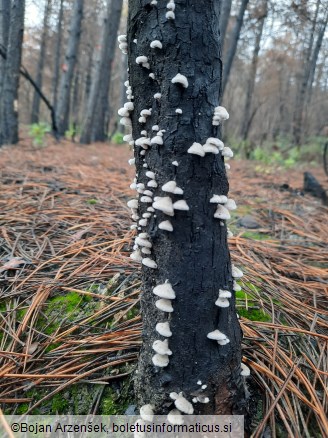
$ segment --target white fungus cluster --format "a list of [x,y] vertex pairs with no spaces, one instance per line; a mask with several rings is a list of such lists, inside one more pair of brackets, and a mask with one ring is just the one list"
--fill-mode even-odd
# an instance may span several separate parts
[[170,392],[170,398],[175,401],[174,402],[175,406],[179,411],[189,415],[193,415],[194,409],[191,403],[185,398],[181,392],[178,394],[174,392]]
[[152,110],[150,107],[149,109],[145,109],[141,110],[139,120],[138,118],[139,123],[146,123],[146,119],[151,115],[152,111]]
[[226,109],[222,106],[219,106],[215,108],[212,123],[214,126],[218,126],[221,122],[229,119],[229,114]]
[[119,48],[122,52],[122,53],[126,54],[128,53],[128,49],[127,36],[125,35],[120,35],[118,36]]
[[213,340],[218,341],[216,342],[220,345],[225,345],[230,342],[230,341],[226,335],[218,330],[211,331],[213,332],[208,333],[207,338]]
[[168,11],[166,13],[166,18],[169,20],[174,20],[175,18],[175,12],[174,14],[175,8],[175,1],[173,0],[169,0],[169,1],[166,6],[166,7]]
[[212,137],[211,137],[206,140],[206,141],[204,145],[200,144],[201,143],[194,142],[187,152],[190,154],[198,155],[199,156],[204,157],[206,153],[218,154],[219,152],[224,150],[224,143],[220,140],[216,138]]

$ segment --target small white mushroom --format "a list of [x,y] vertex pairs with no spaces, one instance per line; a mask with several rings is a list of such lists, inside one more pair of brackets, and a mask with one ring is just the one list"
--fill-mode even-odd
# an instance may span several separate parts
[[181,410],[180,411],[189,415],[193,414],[194,410],[194,409],[192,405],[187,399],[182,396],[178,395],[180,396],[174,401],[174,403],[177,409]]
[[151,140],[151,144],[163,145],[163,140],[162,136],[158,135],[154,137]]
[[156,301],[155,304],[158,309],[167,313],[172,313],[174,309],[173,309],[171,301],[167,299],[160,299]]
[[172,165],[177,166],[179,166],[179,163],[176,161],[174,161],[173,160]]
[[149,255],[151,254],[151,250],[148,248],[145,247],[141,248],[141,253],[144,254]]
[[161,298],[170,299],[168,300],[175,299],[176,297],[176,295],[170,283],[166,282],[167,283],[160,284],[155,287],[154,286],[153,293]]
[[144,203],[152,203],[153,201],[151,197],[147,196],[142,196],[140,199],[141,202]]
[[174,0],[170,0],[167,4],[166,8],[170,10],[174,10],[173,11],[175,10],[175,5]]
[[203,157],[205,156],[205,152],[203,146],[199,143],[194,142],[190,148],[189,148],[187,152],[190,154],[194,154]]
[[151,109],[143,109],[140,113],[141,116],[147,117],[151,115]]
[[231,268],[232,272],[232,277],[236,278],[240,278],[243,277],[243,272],[233,264],[232,264]]
[[233,283],[233,290],[236,292],[238,292],[242,290],[241,286],[235,281]]
[[173,11],[168,11],[166,14],[166,18],[170,20],[174,20],[175,19],[175,15]]
[[211,144],[207,144],[207,142],[204,146],[203,144],[203,149],[205,153],[210,153],[217,154],[219,153],[219,149],[215,146]]
[[134,103],[132,102],[127,102],[125,103],[124,104],[124,108],[125,108],[129,111],[133,111],[134,109]]
[[148,62],[148,58],[145,56],[138,56],[136,59],[136,63],[139,64],[144,64]]
[[139,220],[139,225],[143,227],[147,226],[148,220],[145,218]]
[[229,299],[219,297],[215,302],[215,305],[222,308],[225,308],[230,306],[230,304],[228,300]]
[[[171,82],[181,84],[184,88],[188,88],[188,79],[183,75],[179,73],[173,78],[172,78]],[[168,11],[167,15],[169,13]]]
[[153,188],[157,188],[158,186],[157,182],[154,180],[152,180],[148,182],[147,185],[149,187]]
[[147,212],[148,211],[153,213],[155,210],[154,208],[150,206],[150,207],[147,208]]
[[217,343],[222,346],[223,346],[229,343],[231,341],[227,338],[223,340],[218,340]]
[[137,209],[138,207],[138,200],[136,199],[132,199],[127,202],[127,206],[132,209]]
[[226,290],[221,290],[220,288],[219,293],[219,298],[231,298],[232,295],[230,291]]
[[233,234],[230,229],[227,229],[227,238],[232,238],[233,236]]
[[216,212],[214,214],[214,218],[222,219],[223,220],[227,220],[231,217],[228,209],[219,204],[218,204]]
[[151,179],[155,179],[155,173],[151,171],[147,171],[146,174],[147,177]]
[[123,35],[119,35],[117,38],[118,42],[127,42],[127,35],[125,34],[121,34]]
[[198,380],[197,383],[197,385],[202,385],[202,381],[200,380]]
[[157,323],[155,328],[156,330],[161,336],[166,337],[171,337],[172,335],[172,331],[171,333],[169,322],[163,322],[161,323]]
[[164,367],[168,366],[169,362],[169,357],[166,355],[161,355],[156,353],[152,358],[152,361],[154,365],[160,367]]
[[250,375],[250,370],[248,366],[246,364],[242,363],[241,364],[241,370],[242,370],[240,374],[241,374],[241,375],[246,377]]
[[197,398],[198,402],[206,404],[207,403],[209,403],[209,398],[205,396],[199,395]]
[[160,210],[164,213],[170,216],[174,216],[174,211],[173,204],[171,198],[167,196],[168,197],[156,197],[155,201],[152,205],[154,209]]
[[138,122],[141,124],[147,123],[146,122],[146,118],[143,116],[142,116],[138,118]]
[[157,125],[153,125],[152,128],[153,131],[159,131],[159,126]]
[[163,47],[161,42],[158,40],[154,40],[150,43],[150,47],[154,49],[155,48],[162,49],[162,47]]
[[152,248],[152,243],[147,240],[147,238],[143,238],[139,236],[141,236],[141,234],[145,234],[146,233],[141,233],[140,235],[136,237],[135,242],[138,246],[144,246],[142,247]]
[[150,78],[154,80],[155,78],[155,77],[154,73],[150,73],[149,76]]
[[166,339],[163,341],[159,340],[155,340],[153,344],[152,345],[153,350],[157,353],[163,355],[172,355],[172,351],[168,348],[168,340]]
[[201,386],[201,390],[202,388],[203,390],[207,388],[207,385],[205,384]]
[[152,422],[154,417],[154,409],[153,405],[149,404],[145,405],[143,405],[140,409],[140,415],[143,420],[150,422]]
[[217,340],[215,341],[226,339],[226,335],[219,331],[219,330],[215,330],[207,334],[207,338],[213,340]]
[[211,137],[206,140],[206,144],[209,144],[215,146],[220,150],[222,150],[224,147],[224,143],[220,140],[216,138]]
[[147,196],[152,197],[153,196],[153,192],[149,190],[145,190],[143,194]]
[[226,203],[228,198],[224,195],[216,195],[214,194],[210,200],[210,203],[219,203],[221,204]]
[[152,0],[150,4],[153,5],[157,5],[158,1],[157,3],[157,0]]
[[118,115],[122,117],[129,117],[129,111],[125,108],[120,108],[118,111]]
[[120,124],[122,124],[124,126],[130,127],[132,124],[131,119],[127,117],[122,117],[120,120]]
[[182,114],[182,109],[178,108],[175,110],[176,115],[177,114]]
[[155,93],[154,96],[154,98],[158,100],[161,99],[161,95],[162,97],[161,93]]
[[162,190],[167,192],[174,193],[175,190],[177,185],[176,186],[176,182],[172,180],[173,181],[170,181],[166,183],[162,186]]
[[232,158],[233,156],[233,150],[232,152],[231,148],[225,146],[221,152],[222,156],[229,157],[227,158]]
[[149,258],[143,258],[142,260],[142,264],[150,268],[156,269],[157,267],[157,265],[155,261]]
[[217,119],[221,121],[228,120],[229,118],[229,114],[226,109],[222,106],[215,107],[214,116],[218,118]]
[[178,409],[173,409],[168,413],[167,418],[168,422],[174,425],[183,425],[184,421],[183,417]]
[[130,254],[130,258],[135,261],[138,262],[142,262],[142,257],[141,252],[140,250],[136,250]]
[[225,207],[229,210],[233,210],[237,209],[237,206],[234,200],[230,198],[229,198],[225,204]]
[[185,200],[180,200],[176,201],[173,205],[173,208],[176,210],[188,211],[189,210],[189,206],[187,204]]
[[123,136],[123,140],[127,142],[131,141],[133,139],[131,134],[128,134]]
[[158,225],[159,229],[171,232],[173,231],[173,227],[170,221],[168,220],[164,221],[163,221]]

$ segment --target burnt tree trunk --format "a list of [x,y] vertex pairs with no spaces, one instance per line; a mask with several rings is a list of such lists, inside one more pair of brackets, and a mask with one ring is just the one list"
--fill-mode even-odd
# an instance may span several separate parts
[[78,49],[80,38],[83,13],[84,0],[75,0],[72,13],[70,32],[65,58],[65,64],[61,76],[60,84],[59,88],[58,105],[56,109],[58,129],[59,135],[64,135],[69,126],[69,110],[71,90],[74,71],[77,59]]
[[[180,0],[175,5],[175,19],[166,17],[166,2],[153,5],[147,0],[130,0],[128,24],[129,82],[128,96],[134,105],[130,115],[132,122],[132,134],[135,144],[136,179],[135,184],[140,194],[138,211],[134,211],[134,218],[138,220],[138,230],[143,234],[136,239],[136,249],[132,258],[142,260],[142,286],[141,306],[143,322],[143,340],[135,381],[135,388],[139,406],[150,403],[155,406],[156,414],[166,414],[174,405],[169,393],[181,391],[189,402],[197,396],[204,401],[207,396],[209,403],[193,402],[194,413],[238,414],[244,411],[245,401],[241,371],[241,329],[236,315],[232,268],[228,247],[226,222],[213,217],[218,206],[209,202],[213,195],[227,195],[229,186],[222,152],[208,153],[203,157],[187,152],[194,142],[200,143],[200,148],[210,138],[221,138],[220,127],[212,124],[214,109],[220,104],[222,68],[219,34],[219,13],[220,3],[216,0]],[[158,308],[160,298],[153,289],[167,281],[172,285],[176,298],[172,300],[173,312],[168,313]],[[155,358],[154,340],[166,340],[172,353],[167,366],[161,367],[153,363],[164,358]],[[215,306],[220,290],[232,291],[227,308]],[[221,345],[206,336],[218,328],[231,342]],[[173,335],[166,338],[159,333],[155,325],[168,321]],[[172,194],[164,184],[175,181],[179,194]],[[165,213],[158,204],[175,202],[174,208]],[[169,220],[174,231],[164,230],[162,224]],[[151,48],[149,44],[157,39],[163,48]],[[144,245],[143,239],[151,243],[152,247],[149,255],[149,244]],[[129,125],[131,120],[125,117],[122,124]],[[199,381],[207,387],[200,388]]]
[[243,140],[247,139],[250,128],[251,110],[255,83],[260,47],[263,31],[265,19],[267,15],[267,0],[264,0],[262,4],[263,10],[263,14],[260,18],[256,35],[255,42],[251,66],[250,73],[247,85],[246,97],[244,109],[243,113],[243,117],[241,131],[241,136]]
[[87,113],[81,138],[81,143],[89,143],[92,141],[103,141],[107,140],[108,132],[108,122],[109,118],[108,113],[109,108],[108,103],[108,98],[112,67],[116,45],[116,40],[122,9],[122,0],[107,0],[107,10],[103,25],[100,52],[98,56],[97,63],[92,80],[92,84],[87,109]]
[[62,37],[62,33],[63,11],[63,1],[65,0],[60,0],[60,4],[57,22],[56,31],[56,43],[55,54],[54,71],[54,75],[52,85],[52,91],[53,95],[52,100],[55,111],[57,106],[57,94],[59,78],[60,70],[61,49]]
[[[51,0],[47,0],[44,13],[43,27],[40,46],[40,50],[36,76],[35,82],[40,90],[42,88],[42,79],[45,60],[47,43],[49,28],[49,20],[51,12]],[[32,107],[31,118],[31,123],[39,123],[40,101],[40,97],[38,93],[34,91]]]
[[5,143],[10,144],[18,143],[18,96],[19,82],[24,26],[25,0],[12,0],[10,14],[10,22],[4,72],[3,85],[0,107],[0,145]]
[[224,93],[226,86],[228,82],[233,62],[235,56],[240,35],[243,23],[245,13],[249,0],[242,0],[234,28],[231,35],[230,45],[227,52],[227,56],[226,63],[223,74],[223,93]]

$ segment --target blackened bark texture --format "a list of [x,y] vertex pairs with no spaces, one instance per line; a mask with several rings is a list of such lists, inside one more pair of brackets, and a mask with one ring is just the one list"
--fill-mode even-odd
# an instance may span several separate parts
[[122,9],[122,0],[107,0],[107,12],[104,20],[100,48],[100,52],[98,56],[97,63],[92,80],[92,84],[88,102],[86,119],[84,125],[81,137],[81,143],[89,143],[92,141],[103,141],[107,140],[108,132],[109,111],[108,98],[112,67],[116,45],[116,39],[119,26]]
[[[51,12],[51,0],[47,0],[44,13],[43,27],[40,46],[39,60],[38,61],[36,77],[35,81],[39,89],[42,89],[43,72],[45,60],[47,43],[49,28],[49,20]],[[40,97],[36,90],[34,92],[31,115],[31,123],[39,123],[40,101]]]
[[75,0],[72,15],[69,38],[65,58],[65,65],[62,72],[59,89],[58,108],[56,108],[58,129],[59,135],[64,135],[69,126],[69,110],[72,82],[76,63],[81,32],[81,28],[83,13],[84,0]]
[[10,144],[18,143],[18,94],[20,70],[24,27],[25,0],[12,0],[10,14],[10,23],[8,39],[3,85],[2,98],[0,110],[0,118],[1,122],[0,131],[0,145],[5,143]]
[[267,0],[264,0],[262,4],[263,8],[263,14],[259,20],[258,27],[255,40],[255,43],[249,77],[247,85],[246,97],[244,109],[243,113],[243,117],[241,131],[241,136],[243,140],[247,139],[251,124],[251,109],[255,84],[256,75],[258,62],[258,58],[263,31],[265,19],[267,15]]
[[53,95],[52,100],[54,109],[56,110],[57,104],[57,94],[59,78],[60,70],[61,49],[62,39],[62,33],[63,11],[63,1],[65,0],[60,0],[60,5],[57,22],[56,31],[57,34],[56,37],[55,62],[54,63],[54,74],[52,86],[52,90]]
[[221,12],[220,17],[220,32],[221,44],[221,48],[222,54],[224,51],[224,46],[226,35],[226,33],[229,21],[232,3],[232,0],[222,0]]
[[230,44],[227,54],[227,58],[223,73],[223,94],[225,90],[229,79],[229,78],[233,62],[235,56],[240,35],[243,23],[245,13],[249,0],[242,0],[234,28],[231,35]]
[[[153,137],[152,126],[157,125],[165,131],[162,146],[152,145],[143,157],[141,147],[135,146],[137,182],[147,185],[146,170],[154,171],[158,185],[153,196],[170,196],[174,202],[183,198],[189,206],[189,211],[176,210],[173,218],[157,210],[142,230],[151,236],[152,248],[150,257],[157,262],[157,270],[142,266],[143,290],[141,300],[143,323],[143,341],[135,383],[136,393],[139,405],[150,403],[155,405],[157,413],[167,413],[173,404],[170,393],[183,391],[189,402],[197,393],[209,397],[209,404],[195,403],[195,412],[226,414],[242,412],[245,402],[242,379],[240,373],[242,335],[236,314],[234,294],[228,309],[214,306],[220,289],[232,289],[231,263],[228,249],[226,223],[214,218],[215,206],[209,202],[213,194],[227,195],[229,186],[222,155],[207,154],[203,158],[186,152],[195,141],[204,144],[208,137],[220,137],[220,129],[212,124],[214,109],[220,102],[222,67],[219,37],[219,0],[180,0],[176,3],[175,20],[167,20],[165,2],[158,2],[158,6],[151,6],[149,0],[130,0],[128,25],[129,77],[135,108],[131,114],[133,139],[141,138],[141,131],[146,129],[148,137]],[[155,367],[152,362],[154,340],[163,339],[155,330],[155,323],[169,321],[173,335],[169,340],[169,347],[173,353],[166,368]],[[174,312],[170,314],[158,310],[155,305],[156,298],[152,291],[155,285],[170,281],[177,297],[172,301]],[[229,337],[230,343],[221,347],[206,334],[218,328]],[[172,180],[184,190],[183,195],[175,195],[161,191],[162,185]],[[186,88],[170,81],[179,73],[187,77],[190,86]],[[174,227],[173,233],[160,230],[158,224],[169,219]],[[141,110],[151,108],[152,112],[144,125],[138,122]],[[150,70],[136,63],[136,56],[148,57]],[[149,43],[154,40],[161,40],[163,49],[151,49]],[[145,212],[149,204],[139,202],[139,217]],[[154,99],[154,93],[161,93],[161,100]],[[207,388],[203,389],[196,383],[200,380]],[[178,107],[182,110],[181,116],[175,112]],[[150,72],[154,74],[154,80],[149,77]]]

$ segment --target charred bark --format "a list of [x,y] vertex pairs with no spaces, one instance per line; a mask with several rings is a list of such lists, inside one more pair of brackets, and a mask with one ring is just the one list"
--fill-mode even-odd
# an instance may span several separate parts
[[60,82],[58,102],[58,107],[56,109],[58,129],[59,135],[64,135],[69,126],[69,112],[70,98],[75,65],[76,65],[78,49],[80,38],[83,13],[84,0],[75,0],[72,15],[69,39],[65,57],[65,63]]
[[1,124],[0,129],[0,145],[5,143],[10,144],[18,143],[18,94],[19,82],[24,26],[25,0],[12,0],[10,14],[10,24],[8,38],[7,55],[5,63],[2,96],[0,115]]
[[[144,255],[142,270],[143,287],[141,301],[143,324],[143,342],[135,382],[135,389],[139,405],[150,403],[154,405],[157,413],[165,414],[174,405],[169,393],[182,391],[190,403],[193,397],[209,397],[209,403],[194,403],[194,413],[211,413],[226,414],[243,412],[245,405],[243,382],[240,372],[242,334],[236,314],[231,263],[227,242],[227,227],[225,222],[214,218],[216,206],[209,201],[213,194],[227,195],[229,187],[223,155],[208,153],[202,157],[187,152],[194,142],[204,144],[209,137],[221,138],[220,127],[211,125],[214,109],[220,103],[222,68],[219,34],[219,2],[215,0],[181,0],[175,6],[175,19],[166,18],[166,3],[152,6],[148,0],[130,0],[128,26],[129,80],[134,98],[134,110],[131,114],[133,141],[141,137],[141,131],[146,130],[148,138],[157,136],[152,126],[157,125],[163,132],[163,145],[153,144],[146,150],[136,144],[135,151],[137,182],[149,189],[147,171],[154,172],[158,187],[152,190],[153,196],[170,197],[172,201],[185,200],[189,211],[174,210],[174,216],[168,216],[158,209],[144,222],[139,222],[139,230],[148,234],[152,245],[151,255]],[[168,366],[161,368],[151,362],[155,352],[152,347],[153,341],[165,339],[155,330],[156,323],[169,321],[172,334],[168,339],[171,354]],[[170,281],[177,298],[172,301],[174,313],[167,313],[158,309],[154,303],[160,298],[153,293],[154,286]],[[226,334],[230,342],[223,346],[207,338],[208,333],[217,329]],[[232,291],[229,307],[223,308],[215,305],[220,289]],[[175,181],[178,187],[183,189],[182,195],[165,192],[161,187],[169,181]],[[140,194],[138,215],[140,219],[150,205]],[[186,77],[189,85],[186,89],[181,83],[172,83],[172,79],[179,73]],[[139,123],[140,111],[151,108],[151,115],[146,117],[146,123]],[[172,225],[173,232],[160,229],[158,224],[169,219]],[[149,67],[136,63],[137,56],[146,56]],[[145,265],[147,257],[155,261],[158,268],[150,268]],[[149,48],[152,40],[159,40],[163,48]],[[154,98],[155,93],[161,93],[161,98]],[[198,380],[207,387],[199,387]]]

